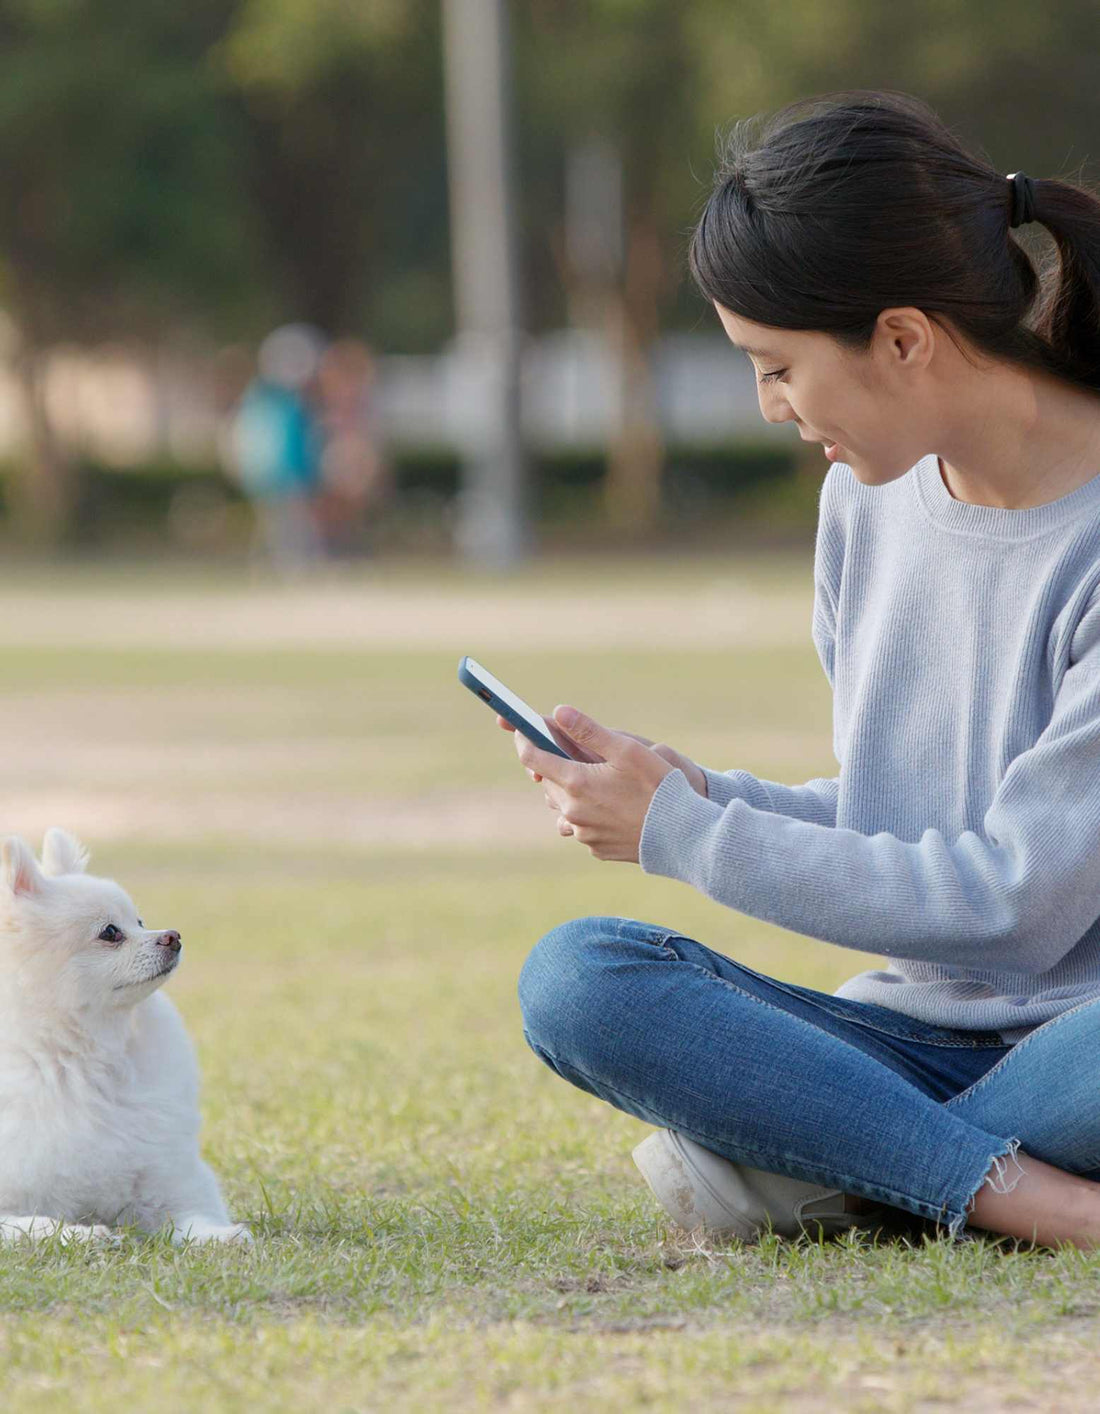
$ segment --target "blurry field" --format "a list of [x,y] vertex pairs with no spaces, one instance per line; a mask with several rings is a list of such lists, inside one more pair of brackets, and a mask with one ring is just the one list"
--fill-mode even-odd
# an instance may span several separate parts
[[809,638],[811,587],[808,559],[767,560],[539,565],[510,582],[411,567],[379,567],[311,589],[91,569],[0,584],[5,830],[37,839],[47,824],[69,825],[94,848],[93,868],[121,879],[151,924],[181,929],[185,963],[169,986],[198,1046],[204,1074],[205,1152],[221,1176],[233,1211],[258,1233],[254,1251],[175,1251],[158,1241],[128,1241],[116,1250],[0,1252],[0,1401],[6,1410],[775,1410],[1088,1409],[1094,1407],[1100,1256],[918,1238],[880,1243],[697,1245],[665,1223],[629,1159],[645,1127],[556,1080],[523,1046],[514,983],[526,950],[551,926],[584,913],[623,914],[669,925],[770,973],[830,991],[869,960],[743,917],[633,866],[599,862],[565,839],[492,718],[455,680],[458,656],[469,651],[544,710],[568,700],[607,723],[668,741],[703,763],[793,782],[832,772],[828,690]]

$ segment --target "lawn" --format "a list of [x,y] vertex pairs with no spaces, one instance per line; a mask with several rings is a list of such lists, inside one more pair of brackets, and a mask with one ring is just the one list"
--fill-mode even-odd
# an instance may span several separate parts
[[532,942],[566,917],[612,912],[664,923],[774,975],[829,990],[872,960],[724,910],[680,884],[595,859],[564,838],[489,713],[456,683],[457,658],[469,651],[545,710],[569,700],[605,722],[666,740],[700,761],[793,782],[832,772],[828,690],[809,639],[810,578],[802,558],[764,561],[534,566],[511,585],[440,569],[377,566],[318,588],[92,569],[0,585],[0,663],[8,830],[38,841],[46,824],[69,825],[94,849],[93,868],[121,880],[149,923],[181,930],[184,962],[169,986],[196,1043],[204,1074],[204,1152],[221,1177],[232,1211],[257,1233],[254,1250],[175,1250],[157,1238],[102,1249],[18,1248],[0,1251],[0,1402],[6,1411],[173,1411],[550,1410],[1083,1410],[1095,1408],[1100,1256],[985,1240],[953,1245],[931,1231],[880,1242],[694,1242],[664,1220],[629,1159],[646,1128],[555,1079],[523,1045],[515,977]]

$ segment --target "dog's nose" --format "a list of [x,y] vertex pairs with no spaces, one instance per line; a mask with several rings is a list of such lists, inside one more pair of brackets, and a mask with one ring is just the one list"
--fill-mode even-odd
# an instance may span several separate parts
[[166,947],[176,954],[180,951],[182,946],[179,932],[174,930],[170,930],[161,933],[157,940],[157,946]]

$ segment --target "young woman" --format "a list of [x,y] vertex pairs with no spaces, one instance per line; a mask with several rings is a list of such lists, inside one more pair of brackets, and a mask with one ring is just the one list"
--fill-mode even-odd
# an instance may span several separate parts
[[[618,917],[584,917],[555,928],[535,946],[519,981],[526,1036],[537,1055],[570,1082],[659,1128],[634,1154],[664,1208],[680,1222],[753,1236],[871,1225],[900,1209],[960,1233],[966,1224],[1048,1245],[1100,1246],[1100,199],[1074,183],[1001,174],[965,149],[924,103],[903,94],[870,92],[803,100],[768,119],[755,143],[739,123],[690,245],[691,272],[733,342],[754,361],[762,415],[822,444],[830,462],[820,498],[812,637],[834,693],[835,777],[790,787],[737,771],[706,770],[673,750],[557,709],[554,718],[604,763],[564,763],[515,735],[517,753],[569,834],[602,859],[638,861],[645,872],[682,880],[731,908],[830,943],[887,956],[828,995],[760,974],[670,929]],[[1034,220],[1050,232],[1057,255],[1040,276],[1012,230]]]

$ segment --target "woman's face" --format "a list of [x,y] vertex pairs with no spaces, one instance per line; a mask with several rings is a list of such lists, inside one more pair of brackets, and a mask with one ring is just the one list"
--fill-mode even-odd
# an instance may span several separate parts
[[803,440],[820,442],[823,447],[837,444],[833,460],[849,464],[857,478],[866,484],[882,484],[900,477],[934,446],[927,371],[936,339],[930,323],[919,309],[883,310],[869,351],[853,354],[830,335],[814,331],[794,331],[763,325],[737,316],[716,303],[717,314],[731,342],[748,354],[755,370],[761,413],[768,422],[795,421]]

